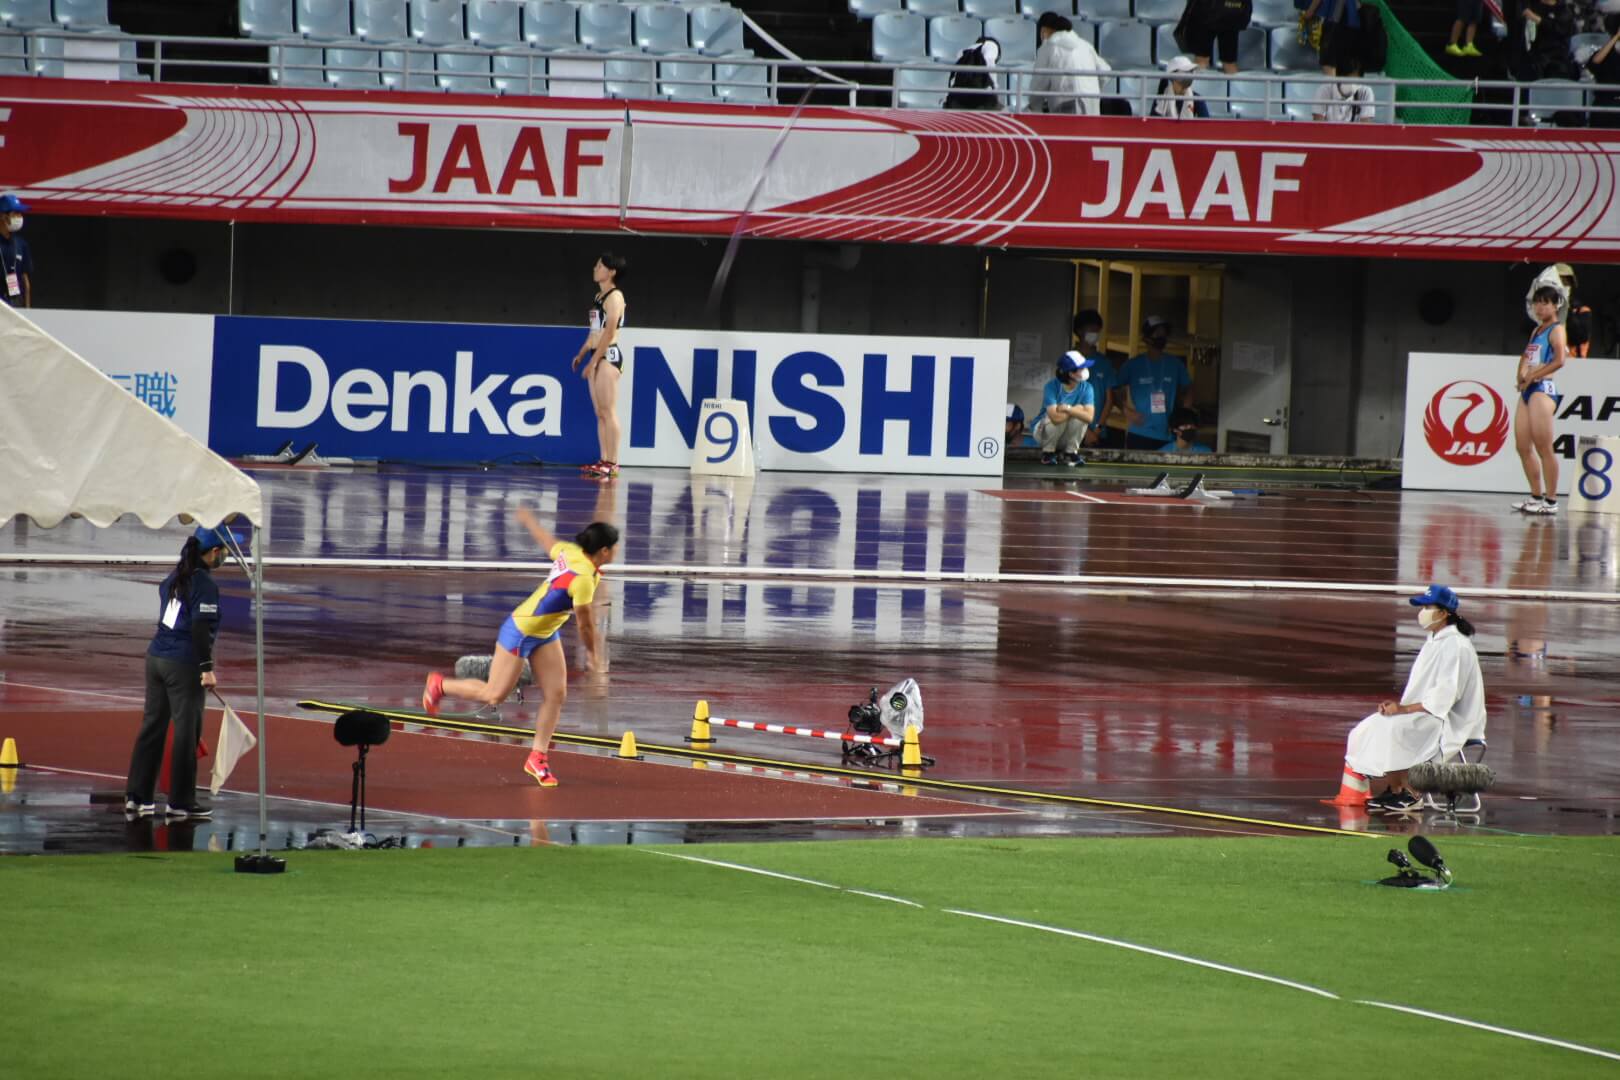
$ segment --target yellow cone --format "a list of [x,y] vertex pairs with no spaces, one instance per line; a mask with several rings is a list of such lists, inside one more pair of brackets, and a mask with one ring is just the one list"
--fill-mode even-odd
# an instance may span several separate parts
[[633,732],[627,730],[622,737],[617,757],[624,759],[639,760],[643,756],[638,752],[636,740]]
[[921,768],[923,764],[918,731],[916,727],[908,724],[904,730],[901,763],[903,767]]
[[0,767],[9,768],[15,768],[19,766],[19,757],[15,738],[7,737],[0,746]]
[[713,742],[709,720],[710,714],[708,702],[704,700],[699,700],[695,707],[690,734],[687,738],[687,742],[707,744]]
[[0,794],[10,795],[16,790],[18,770],[14,768],[6,768],[0,771]]

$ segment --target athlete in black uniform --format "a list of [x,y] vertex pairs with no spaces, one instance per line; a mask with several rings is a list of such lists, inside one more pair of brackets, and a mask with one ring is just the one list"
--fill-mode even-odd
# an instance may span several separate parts
[[571,364],[576,371],[584,361],[582,374],[589,386],[596,414],[601,457],[594,463],[583,467],[586,473],[601,479],[609,479],[618,474],[617,456],[621,430],[616,411],[617,390],[623,366],[623,355],[617,343],[618,330],[624,325],[626,301],[617,284],[626,264],[624,257],[608,252],[600,256],[593,269],[593,278],[598,290],[589,313],[590,333]]

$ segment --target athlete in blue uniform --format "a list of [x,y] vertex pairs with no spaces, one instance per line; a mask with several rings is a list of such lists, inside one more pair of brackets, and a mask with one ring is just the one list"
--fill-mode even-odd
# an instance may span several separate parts
[[1515,443],[1530,489],[1530,497],[1514,505],[1519,512],[1542,515],[1556,515],[1557,507],[1559,462],[1553,447],[1553,424],[1560,396],[1552,376],[1564,366],[1568,353],[1565,329],[1558,321],[1560,292],[1550,284],[1539,288],[1532,294],[1532,306],[1538,325],[1521,357],[1516,384],[1520,400],[1516,408],[1514,421]]

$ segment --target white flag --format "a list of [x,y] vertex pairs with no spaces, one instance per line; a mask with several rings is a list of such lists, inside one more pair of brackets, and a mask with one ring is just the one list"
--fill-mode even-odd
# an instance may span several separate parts
[[229,706],[225,705],[213,762],[211,793],[216,796],[239,760],[256,746],[257,740],[253,733]]

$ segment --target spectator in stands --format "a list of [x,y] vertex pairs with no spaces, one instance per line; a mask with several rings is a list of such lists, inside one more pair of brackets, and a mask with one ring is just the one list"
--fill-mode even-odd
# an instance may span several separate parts
[[[1608,86],[1620,85],[1620,55],[1615,48],[1620,41],[1620,12],[1604,16],[1604,29],[1610,35],[1608,40],[1587,59],[1584,66],[1592,75],[1598,84]],[[1593,98],[1593,105],[1600,109],[1614,109],[1614,112],[1601,111],[1590,114],[1590,127],[1620,128],[1620,91],[1596,91]]]
[[11,193],[0,196],[0,272],[4,275],[0,285],[0,298],[13,307],[32,308],[32,275],[33,265],[30,247],[20,234],[28,207]]
[[1513,73],[1516,78],[1526,82],[1549,78],[1575,80],[1579,71],[1572,55],[1571,42],[1576,26],[1574,14],[1566,0],[1536,0],[1525,6],[1523,13],[1524,25],[1519,29],[1532,39]]
[[1099,115],[1102,89],[1099,75],[1112,69],[1095,48],[1076,33],[1070,20],[1053,12],[1043,12],[1037,23],[1037,35],[1040,42],[1029,90],[1032,112]]
[[1318,49],[1319,59],[1323,73],[1332,76],[1359,55],[1361,24],[1359,0],[1324,0],[1324,24]]
[[[1477,58],[1483,55],[1474,43],[1479,23],[1483,16],[1484,0],[1457,0],[1456,17],[1452,27],[1446,53],[1454,57],[1468,57]],[[1459,46],[1459,38],[1464,42]]]
[[1173,439],[1159,448],[1160,452],[1183,454],[1204,454],[1213,453],[1212,448],[1197,441],[1199,418],[1194,410],[1187,408],[1178,408],[1171,417],[1170,426]]
[[1006,449],[1037,445],[1026,429],[1026,417],[1021,407],[1017,403],[1007,402],[1004,445]]
[[1189,7],[1184,18],[1186,46],[1193,52],[1196,66],[1208,69],[1218,47],[1223,71],[1228,74],[1238,73],[1239,36],[1249,25],[1252,18],[1252,0],[1188,0]]
[[1320,51],[1324,21],[1320,13],[1323,0],[1294,0],[1294,7],[1299,11],[1297,39],[1298,44]]
[[1072,350],[1065,353],[1056,366],[1055,377],[1046,384],[1043,395],[1043,412],[1034,429],[1034,434],[1042,449],[1041,464],[1048,465],[1056,463],[1056,453],[1062,451],[1064,464],[1074,467],[1085,463],[1078,453],[1084,433],[1095,417],[1094,392],[1089,383],[1091,360]]
[[1171,327],[1169,320],[1155,315],[1145,321],[1143,329],[1147,350],[1128,361],[1121,370],[1114,394],[1127,419],[1126,449],[1157,451],[1172,439],[1169,421],[1174,407],[1190,407],[1191,379],[1183,360],[1165,353]]
[[[1000,106],[999,95],[995,93],[992,75],[988,70],[953,71],[949,80],[950,92],[943,103],[946,109],[980,110],[997,110]],[[1000,57],[1000,44],[993,38],[981,36],[975,44],[962,51],[955,62],[957,66],[985,69],[995,67]]]
[[[1572,267],[1565,263],[1558,263],[1554,268],[1565,290],[1567,301],[1567,311],[1564,321],[1567,348],[1570,356],[1584,358],[1589,355],[1593,322],[1592,309],[1576,295],[1577,277]],[[1614,37],[1610,38],[1609,46],[1614,45]]]
[[1160,82],[1151,110],[1151,115],[1155,117],[1179,119],[1208,118],[1210,114],[1207,103],[1197,96],[1190,77],[1177,78],[1197,70],[1197,65],[1186,56],[1176,56],[1167,64],[1168,76]]
[[1089,381],[1092,386],[1097,413],[1084,438],[1084,445],[1110,447],[1122,444],[1121,432],[1106,425],[1115,409],[1110,393],[1117,382],[1117,371],[1100,342],[1104,325],[1101,313],[1094,309],[1085,309],[1075,315],[1072,326],[1076,350],[1092,362]]
[[1359,59],[1349,58],[1335,81],[1323,83],[1318,89],[1312,109],[1313,120],[1343,123],[1372,121],[1376,119],[1376,107],[1372,89],[1367,84],[1353,81],[1360,74]]

